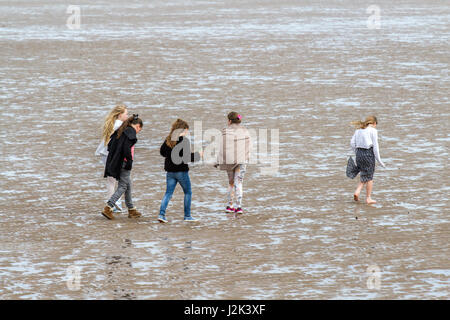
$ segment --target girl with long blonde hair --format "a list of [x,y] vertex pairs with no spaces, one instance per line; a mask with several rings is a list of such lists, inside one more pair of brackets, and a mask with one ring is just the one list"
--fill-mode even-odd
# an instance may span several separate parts
[[132,197],[132,186],[131,171],[133,166],[135,145],[138,141],[137,134],[140,133],[143,127],[143,121],[136,113],[123,122],[123,124],[113,134],[108,145],[109,152],[105,168],[104,178],[111,177],[118,180],[118,187],[108,201],[101,214],[110,220],[115,219],[113,209],[118,200],[125,194],[125,203],[128,209],[128,218],[140,218],[142,215],[133,204]]
[[371,198],[371,194],[373,187],[373,177],[375,170],[375,159],[383,168],[385,166],[380,157],[378,141],[378,133],[376,128],[378,121],[375,116],[369,116],[363,121],[355,121],[351,123],[357,128],[351,140],[351,147],[356,155],[356,165],[348,175],[350,178],[354,178],[359,172],[360,176],[360,181],[354,193],[354,200],[359,202],[359,195],[365,184],[366,186],[366,204],[373,204],[377,202]]
[[[112,109],[105,118],[101,128],[101,141],[98,146],[95,153],[96,156],[100,156],[103,166],[106,166],[106,163],[108,155],[108,151],[107,147],[110,140],[111,135],[122,125],[124,121],[128,119],[128,114],[127,105],[119,104]],[[116,187],[117,181],[112,177],[106,177],[107,193],[107,200],[114,194]],[[115,213],[118,213],[122,211],[121,200],[119,199],[115,205],[114,210]]]

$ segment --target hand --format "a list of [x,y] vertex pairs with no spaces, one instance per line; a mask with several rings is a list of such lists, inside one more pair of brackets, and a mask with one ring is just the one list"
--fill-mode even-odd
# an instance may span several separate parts
[[201,150],[199,152],[201,158],[203,159],[204,152],[205,151]]
[[385,164],[382,162],[379,164],[384,168],[386,168]]
[[122,167],[126,170],[131,170],[131,164],[126,163],[128,164],[125,165],[125,167]]
[[125,161],[125,165],[124,165],[123,169],[127,170],[131,170],[132,168],[132,161]]

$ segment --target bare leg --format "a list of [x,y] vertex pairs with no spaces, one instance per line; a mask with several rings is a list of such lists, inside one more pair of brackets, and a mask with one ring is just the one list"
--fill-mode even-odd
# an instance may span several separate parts
[[355,201],[359,201],[359,196],[362,189],[364,185],[364,183],[360,181],[358,184],[358,185],[354,193],[354,199]]
[[367,191],[366,202],[368,204],[373,204],[377,202],[371,198],[371,194],[373,187],[373,180],[366,182],[366,193]]

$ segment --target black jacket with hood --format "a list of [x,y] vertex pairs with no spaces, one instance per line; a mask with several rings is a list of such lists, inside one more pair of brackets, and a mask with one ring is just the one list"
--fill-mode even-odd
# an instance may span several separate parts
[[121,179],[120,178],[120,172],[122,168],[127,170],[131,170],[133,161],[132,153],[131,149],[137,143],[136,130],[130,126],[125,129],[119,139],[117,139],[117,129],[112,135],[108,144],[108,155],[106,163],[104,176],[105,178],[109,176],[113,177],[117,180]]

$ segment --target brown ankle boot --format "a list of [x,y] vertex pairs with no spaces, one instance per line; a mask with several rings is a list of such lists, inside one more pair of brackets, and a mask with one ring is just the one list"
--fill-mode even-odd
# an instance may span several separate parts
[[102,215],[106,217],[107,219],[112,220],[114,219],[112,208],[107,205],[107,207],[106,205],[102,212]]
[[142,216],[143,215],[139,212],[138,212],[136,208],[131,208],[133,209],[128,209],[128,218],[138,218]]

